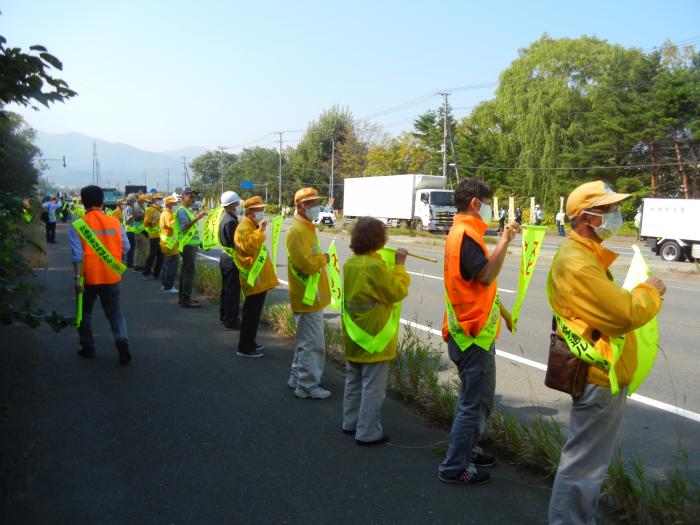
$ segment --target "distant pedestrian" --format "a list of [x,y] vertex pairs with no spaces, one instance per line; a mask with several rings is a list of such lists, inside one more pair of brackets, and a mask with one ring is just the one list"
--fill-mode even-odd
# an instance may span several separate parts
[[238,216],[242,213],[241,200],[237,193],[232,191],[226,191],[221,195],[220,202],[224,209],[218,233],[220,245],[224,248],[219,260],[222,282],[220,301],[220,320],[227,330],[239,330],[241,325],[240,316],[240,308],[241,288],[238,268],[229,254],[231,250],[235,250],[235,232],[238,225]]
[[290,300],[296,326],[295,352],[292,362],[288,386],[294,389],[294,393],[297,398],[324,399],[330,397],[331,392],[321,387],[321,380],[325,364],[325,344],[323,310],[330,302],[330,291],[326,267],[329,260],[328,254],[322,252],[318,240],[316,227],[313,222],[320,214],[320,198],[316,189],[304,188],[297,191],[295,195],[296,215],[286,238],[286,246],[288,257],[288,275]]
[[123,211],[123,215],[122,222],[124,223],[128,239],[130,243],[130,248],[126,257],[127,268],[134,268],[134,260],[136,245],[134,218],[134,208],[136,205],[137,199],[135,194],[129,194],[126,199],[126,206]]
[[544,215],[544,213],[539,204],[538,204],[536,205],[535,206],[535,224],[537,225],[541,225],[543,221]]
[[381,409],[385,398],[388,378],[389,362],[397,356],[399,321],[395,305],[407,296],[410,279],[405,269],[406,249],[396,250],[394,264],[388,266],[377,252],[385,245],[387,239],[386,226],[378,219],[362,216],[353,227],[350,243],[353,254],[343,265],[344,299],[343,314],[343,329],[345,356],[347,361],[343,408],[342,431],[348,434],[354,434],[358,445],[373,445],[389,442],[381,421]]
[[196,269],[196,261],[198,249],[201,243],[198,221],[207,216],[207,212],[203,211],[195,215],[191,210],[194,204],[197,192],[187,187],[183,193],[181,206],[176,210],[176,229],[182,260],[182,265],[179,284],[179,304],[185,308],[200,308],[201,304],[192,298],[192,292]]
[[[124,229],[118,220],[103,213],[104,193],[98,186],[87,186],[81,189],[81,197],[86,210],[85,215],[73,224],[69,231],[69,238],[71,247],[74,270],[76,293],[83,293],[83,306],[82,321],[78,329],[80,344],[79,356],[87,358],[94,358],[96,353],[91,321],[93,306],[98,297],[111,328],[121,365],[126,365],[131,361],[126,322],[120,307],[120,288],[121,274],[114,270],[114,266],[122,265],[125,254],[129,251],[129,243]],[[86,243],[86,235],[96,238],[97,242]],[[84,223],[88,230],[78,233],[82,225],[78,223]],[[95,244],[104,248],[104,252],[95,250]],[[81,275],[85,285],[80,284]]]
[[[573,398],[566,441],[562,449],[549,504],[549,525],[578,525],[595,524],[601,487],[617,444],[617,435],[627,397],[628,387],[636,376],[639,356],[656,351],[655,344],[636,337],[635,330],[645,325],[659,313],[666,288],[661,280],[653,276],[628,291],[615,283],[609,269],[617,254],[605,248],[602,243],[614,235],[623,223],[618,203],[631,195],[614,193],[602,180],[580,185],[567,198],[566,213],[571,220],[572,230],[555,255],[547,280],[547,295],[555,315],[556,337],[571,350],[571,355],[582,360],[583,370],[582,393]],[[558,370],[553,376],[566,377],[566,370]]]
[[439,467],[439,479],[446,483],[479,484],[489,481],[489,473],[479,468],[494,465],[494,458],[476,446],[493,408],[495,392],[495,340],[499,334],[501,317],[505,320],[508,330],[512,330],[511,316],[499,301],[497,277],[503,266],[509,244],[521,227],[514,223],[507,226],[492,254],[487,249],[483,237],[493,213],[486,202],[494,192],[484,183],[476,179],[462,179],[453,194],[457,210],[445,246],[444,264],[445,302],[446,312],[442,329],[443,340],[447,341],[449,358],[457,365],[461,386],[445,459]]
[[45,220],[46,238],[46,242],[54,244],[56,243],[56,227],[58,216],[63,205],[62,202],[55,197],[53,197],[45,201],[42,205],[46,212],[44,216]]
[[523,221],[522,214],[522,210],[520,207],[516,207],[515,212],[515,221],[518,225],[522,225],[522,219]]
[[[237,356],[258,358],[263,356],[263,346],[257,343],[256,338],[260,319],[267,291],[279,285],[265,245],[265,230],[267,222],[264,218],[264,210],[265,206],[260,196],[254,196],[244,201],[245,215],[237,227],[234,235],[235,253],[239,269],[241,286],[245,299],[243,307]],[[248,285],[249,279],[253,284]]]
[[178,197],[169,196],[164,199],[164,206],[159,220],[160,248],[163,255],[162,280],[161,278],[162,285],[161,289],[166,293],[178,293],[178,289],[174,287],[176,277],[180,259],[179,252],[179,247],[174,230],[175,219],[174,208],[178,202]]
[[149,247],[148,237],[144,230],[145,212],[151,198],[146,194],[142,193],[138,195],[137,201],[133,207],[133,229],[135,237],[134,270],[138,272],[143,272],[148,253]]
[[564,237],[566,235],[564,225],[566,217],[566,215],[563,210],[560,210],[556,215],[555,220],[557,225],[558,231],[558,236]]
[[498,233],[502,233],[504,231],[506,218],[506,210],[503,208],[501,208],[499,218],[499,224]]

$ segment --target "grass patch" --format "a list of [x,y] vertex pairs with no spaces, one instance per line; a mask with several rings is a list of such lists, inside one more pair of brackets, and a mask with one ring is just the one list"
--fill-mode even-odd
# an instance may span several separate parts
[[195,263],[195,275],[193,283],[196,288],[202,293],[202,295],[213,302],[219,302],[221,291],[221,273],[218,264],[212,264],[198,258]]
[[273,328],[276,333],[286,339],[294,339],[296,332],[296,327],[293,313],[288,303],[279,303],[267,305],[263,308],[262,319]]
[[46,266],[47,256],[47,251],[43,248],[45,240],[45,228],[44,224],[33,220],[31,223],[24,223],[23,232],[29,243],[25,250],[25,256],[29,262],[30,268],[41,268]]

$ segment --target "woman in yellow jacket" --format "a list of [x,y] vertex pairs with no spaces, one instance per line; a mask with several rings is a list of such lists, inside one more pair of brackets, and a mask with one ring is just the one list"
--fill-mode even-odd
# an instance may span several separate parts
[[399,310],[393,306],[407,296],[410,279],[405,269],[406,250],[400,249],[396,251],[394,268],[390,269],[377,252],[387,241],[386,226],[379,220],[364,216],[356,224],[352,233],[350,247],[354,253],[343,266],[344,282],[343,327],[347,368],[343,407],[343,433],[354,434],[358,445],[385,444],[389,439],[384,433],[381,421],[381,408],[386,395],[389,361],[396,357],[398,340]]
[[162,290],[167,293],[178,293],[178,289],[174,287],[175,280],[179,263],[179,250],[177,240],[175,236],[174,229],[175,216],[173,210],[178,201],[177,197],[169,196],[164,199],[164,208],[160,216],[159,223],[159,230],[160,248],[163,257],[162,274]]
[[263,356],[262,351],[264,347],[255,341],[267,290],[280,286],[266,251],[265,242],[265,230],[267,222],[264,218],[264,211],[265,205],[259,195],[244,201],[245,215],[239,224],[234,235],[235,251],[236,257],[233,259],[239,270],[241,290],[245,296],[237,355],[243,357],[259,358]]

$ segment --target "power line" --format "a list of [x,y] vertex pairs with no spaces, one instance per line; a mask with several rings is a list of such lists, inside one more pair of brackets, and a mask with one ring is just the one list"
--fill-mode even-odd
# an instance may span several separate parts
[[678,166],[677,162],[671,163],[639,164],[605,166],[570,167],[554,167],[550,168],[532,167],[495,167],[482,165],[480,166],[473,166],[459,165],[460,168],[467,169],[476,169],[502,171],[575,171],[601,169],[638,169],[652,167]]

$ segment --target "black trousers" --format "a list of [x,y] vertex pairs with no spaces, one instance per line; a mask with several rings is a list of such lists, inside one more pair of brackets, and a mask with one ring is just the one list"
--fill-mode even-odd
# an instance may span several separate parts
[[121,340],[128,341],[127,328],[125,319],[120,307],[120,282],[112,284],[90,285],[84,285],[83,304],[83,316],[81,324],[78,330],[81,347],[94,347],[95,343],[92,331],[92,310],[97,298],[99,298],[106,317],[109,321],[115,342]]
[[257,334],[259,323],[265,301],[266,291],[259,294],[246,296],[243,308],[238,349],[242,352],[251,352],[255,350],[255,341]]
[[[220,299],[220,319],[223,324],[227,326],[240,324],[240,298],[241,292],[238,268],[230,260],[221,262],[220,267],[222,278],[222,285]],[[224,254],[221,258],[228,256]]]
[[56,222],[52,222],[54,223],[48,222],[50,223],[46,223],[46,239],[48,243],[54,243],[55,241],[56,229]]
[[127,237],[131,246],[127,255],[127,266],[131,268],[134,266],[134,259],[136,244],[136,240],[134,232],[127,232]]
[[195,267],[198,249],[198,245],[185,245],[181,253],[182,263],[179,284],[179,296],[180,302],[191,300],[192,291],[195,274]]
[[145,265],[143,275],[146,276],[152,275],[157,278],[160,276],[160,272],[163,265],[163,255],[160,246],[160,242],[159,238],[149,238],[149,253]]

